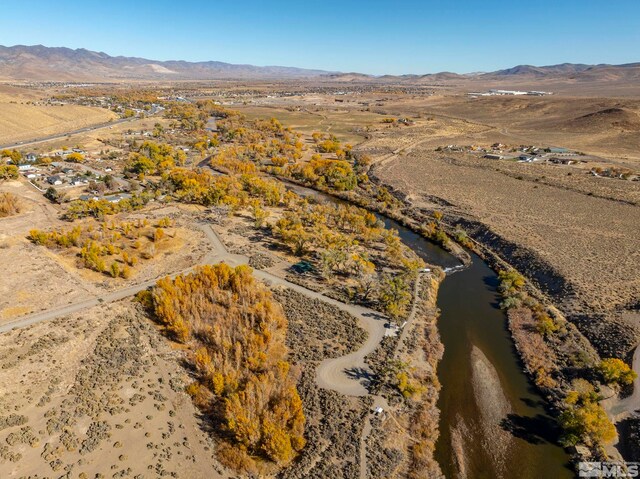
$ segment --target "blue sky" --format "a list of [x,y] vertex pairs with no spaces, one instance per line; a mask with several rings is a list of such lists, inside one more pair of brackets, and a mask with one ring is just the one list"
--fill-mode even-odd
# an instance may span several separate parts
[[640,61],[640,0],[547,0],[477,1],[351,0],[209,1],[67,0],[0,0],[0,11],[4,20],[0,32],[0,45],[38,44],[104,51],[111,55],[136,56],[159,60],[179,59],[193,61],[212,60],[259,65],[278,65],[380,74],[489,71],[521,64],[545,65],[565,62],[586,63],[623,63]]

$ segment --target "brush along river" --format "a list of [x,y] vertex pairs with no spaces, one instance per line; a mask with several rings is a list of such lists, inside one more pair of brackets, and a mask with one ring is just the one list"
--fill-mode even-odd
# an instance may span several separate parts
[[[438,367],[438,377],[442,386],[438,403],[440,411],[440,434],[436,447],[435,455],[446,478],[477,479],[572,478],[574,474],[565,451],[557,445],[558,430],[555,422],[545,410],[545,402],[523,371],[521,363],[508,330],[506,315],[499,307],[498,280],[496,273],[477,255],[472,254],[472,264],[467,268],[449,274],[440,286],[437,304],[441,311],[438,327],[444,349],[444,355]],[[458,260],[443,249],[391,219],[377,215],[387,228],[397,229],[401,240],[427,262],[445,268],[459,266]],[[307,188],[290,186],[297,193],[324,201],[339,203],[343,201]]]

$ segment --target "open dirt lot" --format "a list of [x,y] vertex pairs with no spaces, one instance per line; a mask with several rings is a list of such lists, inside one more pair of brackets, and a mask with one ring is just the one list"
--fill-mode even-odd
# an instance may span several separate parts
[[[632,98],[619,99],[613,98],[539,97],[490,97],[470,98],[464,95],[436,95],[419,100],[403,100],[388,103],[385,107],[391,112],[411,115],[430,116],[439,121],[461,119],[466,125],[460,135],[450,135],[450,143],[468,144],[475,140],[513,144],[537,144],[543,146],[560,146],[619,160],[628,158],[637,164],[640,159],[638,148],[640,129],[640,101]],[[483,126],[484,135],[478,136],[476,126]]]
[[[38,248],[27,240],[28,231],[33,228],[49,229],[63,226],[64,222],[58,220],[58,210],[23,179],[0,184],[0,191],[11,192],[17,196],[23,208],[19,215],[0,219],[0,265],[2,277],[0,284],[0,323],[21,315],[89,298],[95,291],[95,287],[82,281],[78,273],[67,268],[57,261],[52,253],[43,248]],[[56,283],[51,282],[51,278],[57,278]]]
[[374,112],[349,109],[333,108],[319,108],[310,104],[302,106],[298,110],[290,111],[285,108],[277,108],[265,106],[234,106],[233,108],[243,113],[249,118],[265,118],[276,117],[284,124],[298,131],[308,134],[319,132],[332,134],[345,143],[359,143],[363,138],[362,134],[358,134],[356,130],[363,130],[368,126],[379,124],[384,117]]
[[178,362],[179,356],[131,302],[119,303],[95,308],[80,314],[0,336],[0,377],[3,385],[13,385],[0,393],[1,415],[0,424],[0,476],[4,478],[21,477],[59,477],[69,473],[69,477],[161,477],[206,478],[225,477],[212,457],[213,446],[190,399],[182,390],[190,380]]
[[[155,258],[138,263],[130,279],[113,279],[107,275],[77,267],[77,257],[64,250],[54,250],[32,244],[27,238],[31,229],[53,230],[73,228],[72,224],[59,219],[60,211],[24,180],[0,183],[0,191],[8,191],[18,196],[24,208],[19,215],[0,219],[0,266],[2,270],[2,280],[0,284],[0,324],[20,316],[88,299],[112,290],[160,277],[169,273],[182,270],[197,264],[208,251],[208,246],[200,230],[188,224],[176,222],[175,228],[168,228],[169,235],[163,239],[164,246],[159,246]],[[178,208],[152,204],[143,210],[113,218],[113,221],[133,221],[147,219],[151,222],[160,218],[180,216]]]

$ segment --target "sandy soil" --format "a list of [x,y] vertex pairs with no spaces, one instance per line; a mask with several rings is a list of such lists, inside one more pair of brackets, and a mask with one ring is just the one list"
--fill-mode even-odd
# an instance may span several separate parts
[[[64,226],[64,222],[58,219],[59,211],[38,192],[25,181],[21,180],[0,183],[0,191],[9,191],[18,196],[23,207],[22,212],[16,216],[0,219],[0,265],[2,277],[0,284],[0,322],[21,315],[89,298],[95,291],[95,287],[84,282],[78,272],[66,267],[56,259],[52,253],[44,248],[37,248],[26,239],[30,229],[37,228],[47,229]],[[51,279],[56,277],[57,281],[52,283]]]
[[[640,280],[636,272],[640,264],[638,236],[636,225],[640,224],[640,208],[555,185],[544,184],[533,179],[513,177],[491,168],[449,159],[430,150],[417,148],[405,156],[396,156],[375,169],[376,176],[411,196],[417,206],[441,209],[451,216],[452,220],[460,219],[485,225],[494,234],[524,249],[519,252],[505,247],[502,252],[526,270],[528,261],[526,251],[530,252],[554,269],[568,284],[553,291],[565,312],[580,314],[609,313],[620,308],[631,307],[640,294]],[[554,289],[543,271],[533,267],[530,276],[537,276],[544,290]]]
[[189,379],[178,363],[176,353],[130,301],[95,308],[84,313],[2,335],[0,339],[0,382],[13,386],[0,393],[3,414],[0,423],[0,477],[57,477],[70,471],[72,477],[141,477],[158,476],[194,478],[226,477],[212,457],[213,447],[188,396],[181,391]]
[[[0,266],[2,270],[2,280],[0,284],[0,323],[29,313],[42,311],[91,298],[99,294],[160,277],[171,272],[179,271],[198,263],[208,250],[208,244],[201,230],[193,227],[190,219],[176,222],[175,226],[167,230],[168,235],[152,260],[142,260],[135,268],[131,278],[127,280],[120,278],[116,279],[87,269],[78,268],[76,258],[67,251],[50,249],[32,244],[27,238],[29,231],[34,228],[48,230],[59,228],[71,228],[72,224],[59,220],[60,210],[51,204],[38,192],[22,180],[0,183],[0,191],[9,191],[20,197],[24,209],[19,215],[0,219]],[[180,217],[179,208],[152,204],[144,210],[112,218],[112,221],[133,221],[146,218],[151,222],[164,217]]]

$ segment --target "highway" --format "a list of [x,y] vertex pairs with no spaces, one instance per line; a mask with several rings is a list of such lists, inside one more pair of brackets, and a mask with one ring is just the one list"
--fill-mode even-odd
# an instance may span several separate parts
[[22,148],[28,146],[32,146],[37,144],[59,139],[65,138],[69,136],[89,131],[108,128],[119,124],[133,121],[140,118],[135,117],[130,118],[126,118],[115,120],[97,125],[89,126],[75,130],[24,141],[4,145],[0,145],[0,150],[16,148]]

